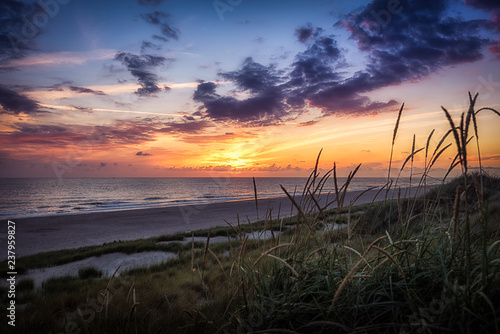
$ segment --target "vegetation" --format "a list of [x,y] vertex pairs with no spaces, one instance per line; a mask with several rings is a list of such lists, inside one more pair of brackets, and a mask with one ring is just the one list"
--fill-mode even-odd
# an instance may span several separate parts
[[[413,159],[418,154],[425,154],[424,172],[415,182],[415,187],[424,188],[431,168],[444,151],[455,146],[457,153],[441,186],[429,190],[420,196],[398,196],[397,179],[393,181],[389,169],[384,201],[356,207],[344,202],[346,192],[359,167],[354,170],[343,185],[337,185],[336,166],[321,177],[316,166],[304,187],[300,201],[283,188],[295,207],[298,215],[289,219],[267,220],[251,224],[243,224],[183,235],[109,244],[98,247],[37,255],[20,260],[26,269],[68,262],[85,257],[117,251],[130,253],[151,250],[175,251],[179,257],[162,264],[132,270],[103,279],[96,268],[81,270],[78,277],[63,277],[46,281],[41,290],[33,291],[33,284],[23,283],[27,291],[26,306],[19,310],[16,332],[33,333],[50,332],[113,333],[382,333],[500,332],[500,179],[486,174],[480,165],[479,172],[471,173],[467,159],[472,141],[468,129],[473,126],[477,152],[480,157],[476,116],[481,111],[499,112],[489,108],[474,109],[477,96],[469,96],[470,106],[457,127],[445,108],[443,109],[451,130],[431,149],[432,130],[424,148],[416,148],[414,140],[412,151],[399,170],[413,166]],[[334,200],[323,207],[318,200],[327,182],[335,184]],[[267,240],[250,240],[244,233],[260,229],[280,231]],[[156,243],[194,236],[206,236],[206,243],[171,244],[165,245]],[[209,239],[216,235],[237,236],[236,241],[212,244]],[[446,178],[456,168],[461,168],[461,176],[446,183]],[[393,135],[394,146],[403,107],[401,108]],[[332,223],[341,224],[341,228],[324,228]],[[453,141],[446,145],[449,136]]]

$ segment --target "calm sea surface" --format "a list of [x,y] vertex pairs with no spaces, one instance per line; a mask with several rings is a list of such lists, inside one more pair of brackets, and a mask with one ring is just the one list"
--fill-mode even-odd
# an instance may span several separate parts
[[[249,199],[254,199],[254,192],[252,178],[230,177],[232,178],[96,178],[74,179],[38,179],[34,178],[14,179],[0,179],[0,219],[40,216],[131,209],[220,202]],[[256,178],[258,197],[263,198],[285,196],[279,185],[281,184],[292,194],[296,188],[300,193],[308,178]],[[387,178],[354,178],[348,190],[362,190],[374,186],[380,187],[385,184]],[[329,181],[322,192],[326,193],[334,190],[333,180]],[[406,180],[400,180],[399,184],[404,187]],[[344,179],[339,179],[339,185],[343,183]]]

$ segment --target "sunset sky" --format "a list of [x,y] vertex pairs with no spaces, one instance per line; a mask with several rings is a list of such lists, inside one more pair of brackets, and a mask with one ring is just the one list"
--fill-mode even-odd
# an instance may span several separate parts
[[[336,162],[340,174],[345,175],[361,162],[361,176],[387,176],[393,129],[401,103],[405,104],[394,151],[393,166],[398,169],[411,151],[414,134],[417,148],[425,146],[429,133],[435,129],[431,142],[432,151],[449,127],[441,106],[449,110],[457,122],[468,105],[468,91],[479,94],[477,107],[500,108],[500,2],[496,0],[365,1],[321,0],[125,0],[119,1],[75,0],[2,1],[0,7],[0,177],[188,177],[216,175],[222,173],[238,176],[307,176],[314,165],[318,152],[323,149],[320,167],[326,171]],[[494,173],[500,171],[500,118],[488,110],[478,114],[482,164]],[[437,175],[447,169],[456,150],[451,146],[434,169]],[[472,142],[468,159],[477,166],[476,144]],[[424,165],[423,151],[415,160],[415,172]]]

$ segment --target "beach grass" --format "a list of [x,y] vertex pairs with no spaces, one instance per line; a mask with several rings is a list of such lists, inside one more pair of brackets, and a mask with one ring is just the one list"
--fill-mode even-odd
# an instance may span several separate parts
[[[294,217],[269,219],[253,223],[239,221],[237,225],[168,236],[28,256],[19,260],[26,269],[41,268],[113,252],[133,253],[162,250],[176,253],[178,257],[161,264],[121,272],[119,276],[102,277],[97,268],[85,268],[79,275],[50,279],[38,290],[28,283],[23,283],[27,295],[25,307],[19,310],[16,332],[37,333],[48,328],[51,332],[114,333],[426,333],[500,332],[500,179],[484,172],[481,163],[478,172],[472,172],[468,159],[472,139],[480,156],[476,117],[480,111],[498,112],[490,108],[475,109],[476,97],[469,96],[470,105],[457,125],[447,110],[443,108],[450,130],[431,148],[432,130],[423,148],[416,147],[414,139],[410,153],[398,173],[409,167],[413,186],[423,190],[420,195],[410,196],[397,187],[399,176],[392,180],[389,168],[387,184],[379,192],[385,192],[385,200],[359,206],[343,202],[349,183],[356,176],[359,166],[353,170],[344,184],[338,184],[335,167],[320,176],[317,162],[299,197],[283,188],[296,210]],[[438,158],[454,147],[457,152],[440,186],[427,188],[427,179]],[[327,205],[321,205],[319,199],[327,182],[335,184],[335,193]],[[413,176],[414,156],[425,153],[423,174]],[[247,234],[265,229],[271,231],[271,238],[251,240]],[[391,159],[402,115],[404,104],[399,111],[392,138]],[[214,236],[227,236],[228,242],[210,242]],[[457,168],[461,169],[459,178],[448,179]],[[188,240],[193,242],[163,244],[158,242]],[[194,242],[194,236],[206,238],[205,242]],[[471,125],[474,131],[473,139],[469,135]]]

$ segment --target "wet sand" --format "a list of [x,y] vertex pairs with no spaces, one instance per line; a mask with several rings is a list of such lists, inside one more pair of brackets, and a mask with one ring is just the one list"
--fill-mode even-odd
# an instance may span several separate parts
[[[120,240],[124,241],[133,240],[221,226],[227,226],[227,222],[236,226],[239,218],[240,223],[253,222],[264,218],[267,212],[271,212],[272,218],[277,218],[279,210],[280,218],[296,214],[296,210],[292,210],[291,201],[285,197],[280,198],[258,199],[258,216],[254,200],[247,200],[197,205],[193,205],[94,213],[13,219],[16,227],[16,257],[20,257],[41,252],[75,248],[86,246],[93,246]],[[370,190],[357,199],[354,204],[361,204],[384,199],[385,191],[381,192],[375,200],[376,190]],[[3,220],[4,228],[0,235],[0,244],[5,251],[0,252],[0,261],[7,259],[7,222]],[[344,203],[346,207],[361,191],[347,192]],[[412,189],[412,195],[418,189]]]

